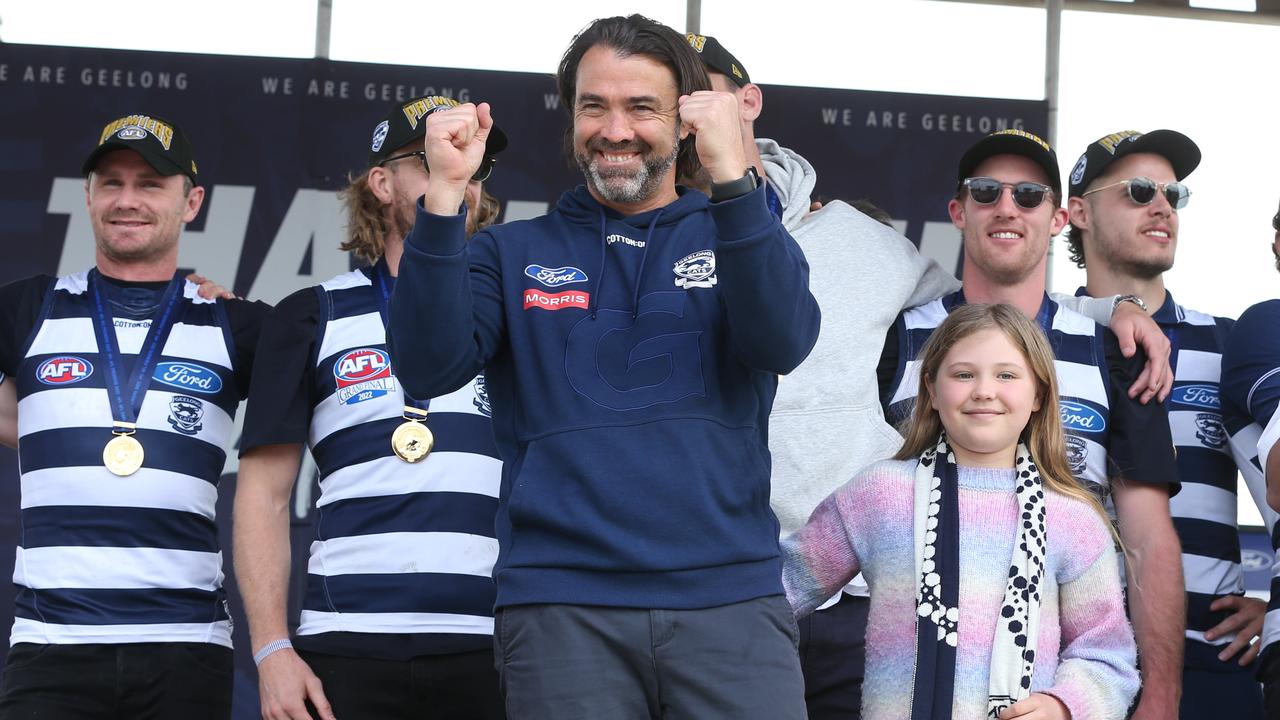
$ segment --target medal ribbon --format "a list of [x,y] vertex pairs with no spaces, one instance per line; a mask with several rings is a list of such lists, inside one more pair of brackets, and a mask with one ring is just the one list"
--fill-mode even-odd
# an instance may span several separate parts
[[[177,271],[162,295],[158,315],[154,317],[131,372],[124,366],[124,359],[119,347],[112,314],[104,297],[100,284],[104,282],[95,268],[88,273],[88,289],[93,301],[94,329],[100,356],[106,368],[105,384],[113,415],[113,434],[131,434],[153,372],[176,319],[180,291],[184,284],[184,277]],[[125,383],[120,382],[127,371],[129,377]]]
[[[375,263],[372,269],[373,280],[377,290],[375,294],[378,304],[378,308],[385,332],[389,334],[388,323],[388,315],[389,302],[395,280],[391,275],[384,256]],[[425,419],[429,408],[430,400],[422,401],[411,398],[401,385],[402,394],[405,406],[405,418],[420,421]]]

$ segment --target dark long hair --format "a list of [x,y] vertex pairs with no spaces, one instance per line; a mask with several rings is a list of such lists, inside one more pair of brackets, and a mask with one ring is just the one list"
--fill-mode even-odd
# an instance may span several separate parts
[[[678,95],[687,95],[699,90],[710,90],[711,86],[704,65],[685,37],[671,28],[639,14],[617,16],[595,20],[575,37],[561,59],[557,73],[557,83],[561,104],[570,115],[570,125],[566,132],[564,146],[571,166],[576,167],[573,158],[573,133],[572,120],[576,99],[576,84],[579,65],[586,52],[596,45],[603,45],[614,50],[620,56],[640,55],[653,59],[668,68],[674,76]],[[680,142],[676,166],[677,177],[694,177],[701,168],[694,145],[694,136],[690,136]]]

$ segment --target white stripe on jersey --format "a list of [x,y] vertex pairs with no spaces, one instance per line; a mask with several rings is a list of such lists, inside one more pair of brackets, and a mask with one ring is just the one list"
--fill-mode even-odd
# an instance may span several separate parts
[[498,551],[497,539],[462,533],[400,532],[336,538],[312,543],[308,568],[308,573],[320,575],[427,573],[460,574],[491,577],[494,560]]
[[334,502],[356,498],[380,497],[427,492],[466,492],[497,498],[500,485],[501,460],[473,453],[436,451],[415,467],[415,473],[405,473],[404,462],[395,456],[382,457],[363,463],[344,467],[332,473],[321,482],[322,496],[316,505],[323,507]]
[[148,508],[183,511],[201,515],[213,521],[218,489],[209,482],[183,474],[143,467],[128,477],[127,482],[105,483],[95,474],[67,472],[65,468],[52,468],[24,473],[21,479],[21,508],[66,506],[70,497],[78,504],[88,506]]
[[[1239,593],[1244,591],[1243,571],[1237,563],[1227,560],[1223,560],[1189,554],[1185,551],[1181,554],[1187,591],[1209,595],[1219,595]],[[1218,582],[1212,582],[1215,577]]]
[[44,319],[40,326],[26,357],[41,355],[58,354],[98,353],[92,318],[86,317],[75,317],[58,319]]
[[382,345],[387,342],[380,314],[375,312],[329,320],[316,359],[321,361],[342,350]]
[[28,549],[17,547],[13,582],[33,589],[181,589],[192,588],[210,591],[219,590],[223,580],[221,553],[151,548],[136,548],[59,546]]
[[1256,448],[1260,464],[1265,474],[1270,452],[1280,438],[1280,409],[1272,417],[1265,428],[1261,433]]
[[301,613],[301,621],[297,635],[310,635],[328,632],[386,633],[446,633],[493,635],[494,621],[492,617],[437,613],[332,613],[304,609]]
[[[1097,366],[1059,360],[1055,360],[1054,364],[1060,395],[1065,395],[1090,401],[1102,407],[1108,407],[1108,398],[1107,391],[1102,381],[1102,372]],[[1109,435],[1109,429],[1105,432]]]
[[1191,630],[1186,630],[1186,638],[1197,641],[1214,646],[1223,646],[1228,644],[1235,638],[1235,633],[1231,633],[1212,641],[1207,640],[1203,632]]
[[1234,527],[1238,514],[1237,499],[1235,493],[1209,485],[1192,482],[1182,483],[1181,491],[1175,498],[1178,502],[1170,504],[1171,516],[1209,521]]
[[[202,393],[188,392],[169,392],[153,388],[146,391],[136,423],[139,427],[166,431],[199,440],[216,439],[214,444],[222,448],[221,438],[230,437],[234,421],[223,409]],[[105,389],[88,387],[84,388],[65,387],[33,393],[19,401],[19,415],[22,419],[22,431],[24,435],[43,431],[66,429],[69,418],[100,418],[112,416],[109,397]],[[200,399],[202,404],[201,429],[194,435],[180,434],[169,421],[172,411],[169,403],[178,395]],[[109,435],[104,435],[103,444],[110,440]]]
[[210,643],[232,648],[230,622],[175,624],[58,625],[19,617],[14,620],[11,638],[11,645],[23,642],[42,644],[58,644],[178,642]]
[[1215,384],[1219,383],[1221,374],[1221,353],[1183,349],[1178,351],[1176,378],[1178,382],[1210,382]]

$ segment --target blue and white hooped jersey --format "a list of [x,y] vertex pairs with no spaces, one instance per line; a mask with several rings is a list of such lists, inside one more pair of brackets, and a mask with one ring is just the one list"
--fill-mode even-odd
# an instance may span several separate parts
[[316,389],[308,442],[320,473],[321,495],[317,503],[317,537],[311,546],[306,594],[302,606],[300,636],[329,632],[492,634],[495,593],[492,573],[498,550],[495,528],[501,465],[493,438],[488,396],[482,375],[455,392],[430,400],[427,424],[436,439],[430,456],[412,465],[392,454],[391,435],[403,421],[404,396],[387,354],[385,329],[368,271],[352,271],[319,285],[320,317],[314,362]]
[[1280,423],[1280,340],[1280,301],[1272,300],[1251,307],[1242,314],[1232,330],[1227,355],[1223,360],[1223,415],[1232,455],[1269,531],[1273,550],[1270,595],[1261,640],[1263,654],[1275,653],[1280,644],[1280,517],[1267,504],[1266,480],[1260,453],[1275,443]]
[[[59,279],[49,291],[17,377],[22,527],[13,576],[17,592],[11,642],[54,643],[206,642],[230,647],[231,639],[215,520],[217,487],[239,398],[232,369],[233,350],[225,310],[220,303],[200,298],[194,284],[186,283],[176,320],[155,368],[138,415],[136,437],[146,449],[142,468],[122,478],[104,468],[101,450],[112,437],[113,419],[93,324],[86,272]],[[114,324],[120,350],[128,367],[139,353],[152,321],[117,317]]]
[[[1046,296],[1036,319],[1048,337],[1055,354],[1055,364],[1060,396],[1060,408],[1066,436],[1069,463],[1074,476],[1103,496],[1109,495],[1108,460],[1110,409],[1108,373],[1101,328],[1094,321],[1059,304]],[[898,367],[885,411],[886,419],[895,426],[900,426],[913,410],[920,380],[918,356],[928,338],[954,308],[964,303],[962,290],[906,311],[896,321],[898,341]]]
[[[1203,634],[1218,624],[1226,614],[1209,611],[1210,604],[1223,595],[1244,593],[1244,585],[1237,517],[1237,462],[1223,417],[1220,386],[1222,353],[1234,320],[1218,318],[1177,305],[1170,296],[1153,316],[1172,344],[1171,362],[1175,372],[1175,383],[1167,402],[1171,433],[1174,440],[1181,492],[1170,500],[1171,516],[1181,544],[1187,599],[1186,637],[1190,643],[1221,646],[1233,641],[1234,635],[1224,636],[1210,643]],[[1247,471],[1249,460],[1239,457],[1241,469]]]

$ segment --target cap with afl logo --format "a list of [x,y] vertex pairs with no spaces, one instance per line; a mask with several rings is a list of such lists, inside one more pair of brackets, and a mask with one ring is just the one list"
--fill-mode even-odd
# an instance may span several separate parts
[[725,75],[740,88],[751,82],[745,67],[714,37],[690,33],[686,35],[687,42],[698,52],[703,63],[712,71]]
[[[441,96],[424,96],[399,104],[392,110],[374,127],[367,164],[372,168],[394,155],[397,150],[417,140],[421,140],[425,134],[425,118],[432,113],[455,107],[460,104],[457,100]],[[508,143],[506,135],[496,125],[491,128],[486,144],[485,157],[492,157],[506,148]]]
[[998,155],[1016,155],[1028,158],[1037,164],[1045,173],[1058,201],[1062,200],[1060,173],[1056,153],[1047,142],[1032,133],[1019,129],[1010,128],[992,133],[979,140],[966,151],[959,162],[958,171],[958,183],[970,177],[985,160]]
[[1189,137],[1173,130],[1164,129],[1145,133],[1134,131],[1123,131],[1107,135],[1090,144],[1074,166],[1070,178],[1070,197],[1082,196],[1092,182],[1104,173],[1107,167],[1117,159],[1136,153],[1152,153],[1162,156],[1171,164],[1177,180],[1182,180],[1196,168],[1201,160],[1201,151]]
[[182,174],[190,178],[193,184],[198,184],[197,169],[191,144],[181,129],[171,122],[153,115],[131,114],[112,121],[103,128],[96,146],[82,165],[82,174],[87,175],[93,171],[101,157],[115,150],[126,149],[135,151],[154,169],[161,174],[167,176]]

